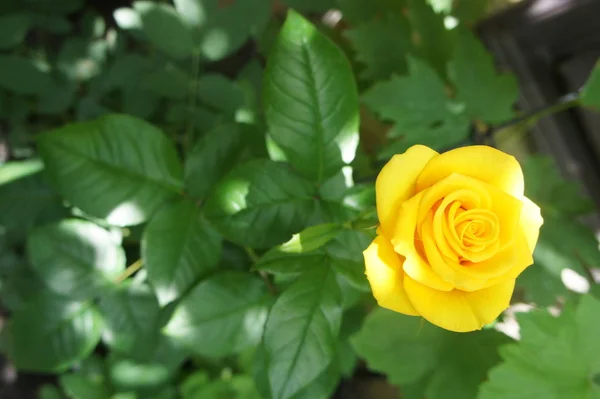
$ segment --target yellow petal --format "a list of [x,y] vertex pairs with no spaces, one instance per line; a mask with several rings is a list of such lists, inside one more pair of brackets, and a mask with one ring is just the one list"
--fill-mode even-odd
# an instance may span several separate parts
[[417,228],[417,219],[419,206],[420,202],[423,197],[423,193],[419,193],[407,201],[402,204],[398,217],[397,225],[392,238],[392,243],[396,252],[406,258],[403,264],[403,269],[408,276],[434,289],[449,291],[454,288],[453,284],[446,281],[434,272],[430,265],[423,258],[424,254],[419,253],[415,245],[415,236]]
[[366,268],[366,274],[370,284],[374,297],[382,307],[398,312],[409,315],[418,315],[405,293],[403,284],[404,276],[401,259],[394,250],[391,243],[384,236],[377,236],[371,244],[364,252],[364,256]]
[[488,146],[468,146],[446,152],[431,160],[424,168],[417,181],[417,191],[423,190],[453,173],[457,173],[477,179],[490,184],[516,197],[522,196],[524,191],[524,180],[522,170],[518,162],[514,157]]
[[522,197],[523,206],[521,216],[521,223],[531,254],[534,251],[539,235],[540,228],[543,223],[543,217],[542,219],[540,208],[528,198]]
[[416,145],[409,148],[405,153],[396,155],[385,165],[379,174],[376,181],[376,197],[377,209],[379,220],[385,234],[390,237],[396,225],[397,215],[399,209],[402,203],[414,195],[416,182],[419,175],[427,163],[432,159],[439,155],[436,151],[421,145]]
[[439,291],[426,286],[415,281],[407,276],[404,281],[406,292],[415,309],[427,320],[433,324],[448,330],[458,332],[467,332],[477,330],[493,321],[508,307],[514,288],[515,280],[507,280],[488,288],[472,292],[467,292],[458,290],[446,291]]
[[[487,279],[475,278],[462,273],[463,266],[453,260],[446,257],[439,251],[437,238],[433,230],[433,217],[431,214],[423,225],[423,242],[426,255],[429,262],[434,272],[445,280],[452,283],[458,289],[469,291],[479,290],[485,286],[488,280]],[[445,241],[442,237],[441,241]]]

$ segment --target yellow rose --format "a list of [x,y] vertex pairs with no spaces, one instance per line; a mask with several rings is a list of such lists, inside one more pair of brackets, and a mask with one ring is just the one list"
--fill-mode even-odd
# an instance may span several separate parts
[[448,330],[462,332],[477,330],[496,319],[508,306],[514,289],[516,277],[533,262],[532,256],[543,220],[538,206],[524,196],[524,183],[522,170],[515,158],[493,148],[485,146],[468,146],[440,154],[429,148],[417,145],[392,158],[381,171],[376,182],[377,211],[380,223],[377,237],[364,252],[366,272],[373,294],[380,306],[408,315],[420,315],[432,323]]

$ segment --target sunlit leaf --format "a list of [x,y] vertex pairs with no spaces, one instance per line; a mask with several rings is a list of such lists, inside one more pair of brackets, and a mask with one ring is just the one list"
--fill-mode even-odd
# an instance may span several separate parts
[[164,329],[166,334],[187,347],[192,351],[201,355],[216,358],[236,354],[253,345],[257,344],[260,339],[267,314],[267,305],[268,297],[265,285],[259,278],[244,272],[226,272],[204,280],[194,287],[177,306],[172,317]]
[[311,24],[297,13],[290,11],[269,58],[265,76],[264,97],[265,111],[269,128],[269,135],[285,155],[288,161],[307,178],[319,183],[336,174],[346,164],[351,162],[354,158],[358,142],[358,102],[356,85],[348,62],[341,50],[325,37]]
[[600,349],[597,338],[600,333],[597,315],[600,310],[600,303],[590,296],[584,296],[575,310],[570,307],[563,309],[562,314],[557,318],[544,311],[537,311],[519,315],[521,341],[501,347],[500,354],[504,362],[490,371],[488,381],[482,384],[477,399],[496,399],[532,397],[564,399],[577,398],[594,398],[600,396],[600,386],[591,381],[598,372]]
[[294,174],[287,165],[271,161],[255,160],[238,166],[220,181],[205,206],[205,212],[208,219],[213,222],[225,237],[235,242],[254,247],[268,247],[282,243],[309,223],[314,207],[313,188],[309,182]]
[[59,294],[66,295],[78,299],[85,299],[92,298],[112,285],[114,280],[125,268],[125,254],[118,241],[106,230],[90,222],[74,219],[66,219],[57,224],[45,226],[36,230],[29,235],[27,244],[28,254],[34,269],[51,289]]
[[182,190],[182,170],[174,148],[165,135],[157,128],[145,122],[132,117],[123,115],[109,115],[93,121],[71,124],[50,132],[42,134],[38,139],[41,154],[53,183],[63,197],[74,205],[93,216],[106,219],[109,223],[117,225],[134,225],[146,220],[166,201]]
[[151,220],[145,230],[142,242],[142,258],[148,274],[148,280],[152,285],[157,295],[159,303],[163,306],[177,299],[187,292],[200,278],[213,270],[219,261],[221,238],[201,215],[198,207],[188,200],[183,200],[167,206],[157,213]]

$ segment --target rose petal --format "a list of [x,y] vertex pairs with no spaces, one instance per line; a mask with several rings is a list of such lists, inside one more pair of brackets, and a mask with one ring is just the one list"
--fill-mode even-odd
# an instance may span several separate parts
[[524,180],[522,170],[518,162],[514,157],[488,146],[469,146],[451,150],[440,155],[429,161],[417,179],[417,192],[424,190],[453,173],[457,173],[474,178],[492,185],[516,197],[521,197],[524,192]]
[[408,299],[403,287],[404,276],[401,259],[394,250],[391,243],[384,236],[378,236],[363,253],[366,267],[366,274],[372,289],[373,295],[382,307],[398,312],[409,315],[418,315],[418,313],[414,308]]
[[439,155],[436,151],[421,145],[416,145],[409,148],[405,153],[394,156],[383,168],[379,174],[376,181],[376,195],[377,211],[380,223],[385,234],[390,237],[396,225],[397,215],[399,209],[402,203],[414,195],[415,191],[415,186],[418,176],[429,161]]
[[493,321],[508,307],[514,288],[515,280],[507,280],[482,290],[467,292],[458,290],[446,291],[435,290],[406,276],[404,284],[409,299],[417,311],[427,320],[433,324],[448,330],[458,332],[467,332],[477,330]]
[[419,205],[424,193],[420,193],[402,204],[398,217],[397,225],[392,238],[392,243],[396,252],[406,258],[403,265],[403,269],[408,276],[434,289],[448,291],[454,288],[452,284],[446,281],[436,274],[428,263],[421,257],[415,245],[415,235]]
[[526,197],[522,197],[523,206],[521,214],[521,223],[531,254],[534,251],[539,235],[540,228],[543,224],[543,220],[540,209],[536,204]]

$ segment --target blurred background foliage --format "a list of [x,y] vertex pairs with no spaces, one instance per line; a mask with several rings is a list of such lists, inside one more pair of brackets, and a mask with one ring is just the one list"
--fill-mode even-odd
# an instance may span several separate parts
[[[521,83],[508,71],[500,70],[474,30],[481,19],[510,5],[510,1],[459,0],[189,0],[155,1],[7,0],[0,2],[0,297],[3,319],[1,347],[5,358],[1,398],[79,399],[328,398],[483,399],[520,398],[574,399],[600,397],[600,303],[597,299],[598,241],[585,216],[596,212],[579,183],[563,178],[552,158],[532,152],[525,136],[542,114],[527,115],[515,107]],[[517,156],[524,166],[527,195],[541,206],[545,221],[532,265],[518,280],[512,306],[498,322],[478,333],[452,334],[419,320],[376,308],[363,274],[361,252],[368,244],[376,222],[373,181],[380,168],[391,156],[417,143],[443,150],[475,143],[495,145]],[[278,57],[277,41],[289,7],[298,11],[316,26],[280,34],[293,41],[295,34],[315,36],[316,74],[334,75],[331,98],[340,97],[342,105],[330,105],[334,118],[346,106],[360,118],[360,143],[349,169],[333,161],[315,172],[316,155],[304,149],[293,159],[283,137],[267,131],[285,127],[267,119],[266,110],[282,99],[274,85],[286,62],[294,68],[293,56]],[[580,106],[600,110],[600,72],[595,71],[584,88],[560,108]],[[353,76],[334,68],[338,51],[325,37],[334,42],[349,60]],[[268,209],[233,220],[230,215],[251,205]],[[134,198],[140,209],[127,209],[125,198]],[[95,168],[109,157],[115,163],[104,169]],[[182,197],[165,208],[163,203],[182,193]],[[277,162],[288,159],[295,171]],[[312,263],[326,267],[303,271]],[[272,357],[280,345],[283,355]]]

